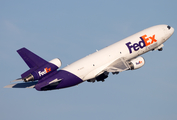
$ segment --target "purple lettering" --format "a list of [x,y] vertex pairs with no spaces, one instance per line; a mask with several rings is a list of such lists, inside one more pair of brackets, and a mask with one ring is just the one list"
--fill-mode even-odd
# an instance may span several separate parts
[[[152,36],[154,37],[150,37],[146,38],[147,36],[148,35],[143,35],[143,36],[139,38],[141,39],[138,43],[134,43],[132,46],[131,42],[126,43],[127,46],[131,55],[132,51],[132,47],[134,51],[137,51],[141,48],[142,49],[147,46],[153,44],[153,43],[158,41],[155,39],[155,35]],[[151,42],[148,42],[149,39],[151,39]]]
[[130,53],[132,53],[132,52],[131,48],[134,46],[130,45],[132,43],[130,42],[129,42],[127,43],[126,44],[128,48]]
[[130,53],[132,53],[132,47],[134,51],[138,51],[141,47],[142,50],[146,45],[142,37],[139,38],[142,40],[137,43],[134,43],[132,46],[131,42],[126,43],[126,44],[128,48]]
[[139,45],[140,44],[136,43],[132,45],[134,46],[133,47],[135,51],[139,50]]
[[144,41],[142,37],[140,37],[141,41],[140,40],[139,45],[141,49],[145,47],[146,46]]

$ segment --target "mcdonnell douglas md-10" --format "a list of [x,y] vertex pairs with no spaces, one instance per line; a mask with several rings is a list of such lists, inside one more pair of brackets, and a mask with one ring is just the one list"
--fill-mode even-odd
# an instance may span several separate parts
[[20,79],[15,80],[12,82],[23,81],[22,83],[18,83],[6,86],[4,88],[34,88],[39,91],[44,91],[65,88],[77,85],[85,81],[92,82],[99,81],[103,81],[107,78],[109,73],[117,74],[120,72],[128,70],[133,70],[137,69],[141,67],[145,64],[144,58],[139,56],[149,51],[157,50],[162,51],[163,43],[171,37],[174,32],[174,28],[167,25],[158,25],[146,29],[139,32],[133,35],[115,43],[105,48],[83,58],[59,70],[58,69],[61,65],[61,61],[57,58],[54,59],[48,62],[42,58],[25,48],[20,48],[22,49],[17,50],[18,53],[26,63],[30,69],[22,74]]

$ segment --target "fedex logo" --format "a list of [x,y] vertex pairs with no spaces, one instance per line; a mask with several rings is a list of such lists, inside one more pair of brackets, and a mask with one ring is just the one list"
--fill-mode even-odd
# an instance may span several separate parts
[[136,65],[141,64],[143,62],[141,61],[137,62],[136,61]]
[[140,39],[142,40],[137,43],[132,44],[131,42],[126,43],[126,44],[128,48],[130,53],[132,53],[132,49],[135,51],[139,51],[137,50],[144,48],[146,46],[148,46],[154,43],[155,42],[157,42],[156,38],[155,40],[155,35],[148,37],[147,36],[146,34],[140,37]]
[[39,76],[42,76],[51,71],[51,68],[44,68],[44,71],[40,71],[38,72]]

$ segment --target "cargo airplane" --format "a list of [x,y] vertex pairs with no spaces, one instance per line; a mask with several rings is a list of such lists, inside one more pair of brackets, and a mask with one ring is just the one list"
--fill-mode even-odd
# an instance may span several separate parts
[[[92,82],[99,81],[103,81],[107,78],[109,73],[117,74],[123,71],[130,70],[135,70],[141,67],[145,64],[144,58],[139,56],[149,51],[157,50],[162,51],[163,43],[171,37],[174,32],[174,28],[167,25],[158,25],[146,29],[139,32],[113,44],[107,47],[85,57],[61,69],[58,69],[61,67],[61,63],[60,59],[56,58],[48,62],[42,58],[25,48],[20,48],[22,49],[17,50],[18,53],[29,67],[29,70],[21,74],[21,78],[11,82],[18,82],[18,83],[5,86],[5,88],[34,88],[39,91],[44,91],[65,88],[77,85],[85,81]],[[19,81],[24,81],[20,83]]]

